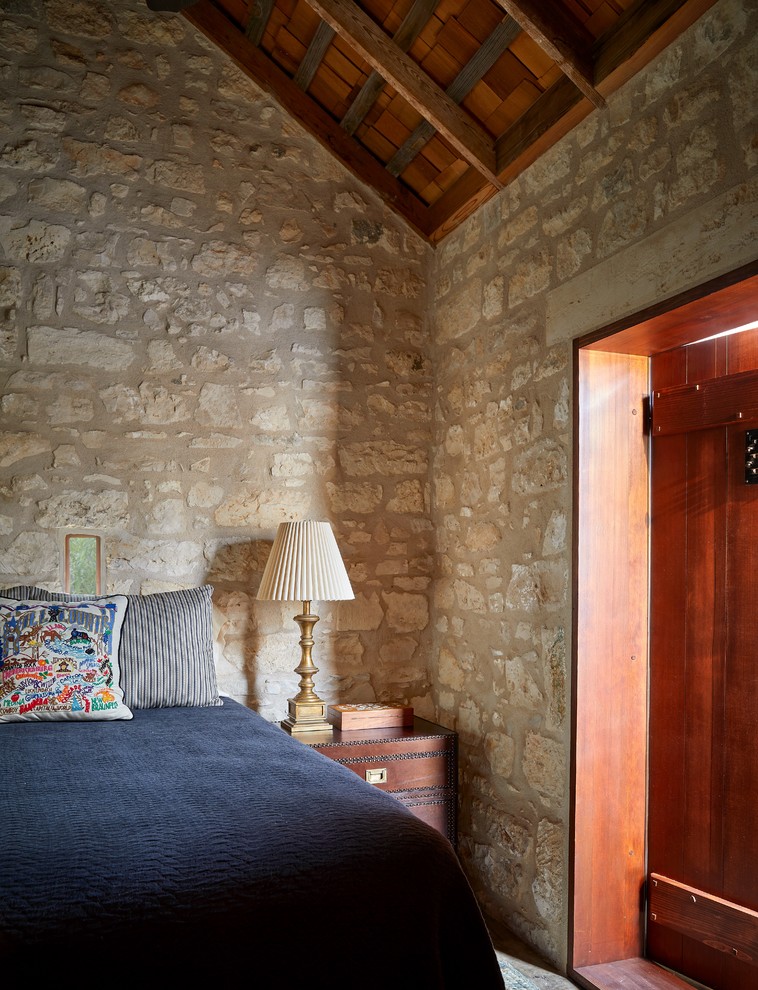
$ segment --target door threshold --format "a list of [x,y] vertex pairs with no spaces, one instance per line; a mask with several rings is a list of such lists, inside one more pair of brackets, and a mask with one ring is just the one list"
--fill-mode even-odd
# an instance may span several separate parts
[[571,976],[584,990],[692,990],[693,985],[681,977],[642,957],[633,957],[627,959],[581,967],[575,970]]

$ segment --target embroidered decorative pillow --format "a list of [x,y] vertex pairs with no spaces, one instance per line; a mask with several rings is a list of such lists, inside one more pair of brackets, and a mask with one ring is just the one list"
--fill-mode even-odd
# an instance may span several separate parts
[[[119,659],[125,703],[132,709],[183,706],[217,706],[222,704],[218,691],[213,652],[212,586],[206,585],[201,587],[142,595],[126,595],[127,611],[123,626]],[[32,586],[17,586],[3,589],[0,593],[10,598],[69,602],[81,600],[82,596],[51,592]]]
[[0,596],[0,722],[57,720],[130,719],[133,714],[123,700],[118,659],[120,635],[127,603],[126,596],[117,596],[69,602],[20,600]]

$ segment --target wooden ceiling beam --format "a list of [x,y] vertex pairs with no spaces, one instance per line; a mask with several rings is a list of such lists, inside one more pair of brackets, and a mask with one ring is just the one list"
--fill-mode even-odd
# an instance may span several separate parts
[[[521,32],[521,27],[511,17],[506,16],[491,33],[476,53],[461,70],[446,91],[447,95],[459,105],[474,87],[493,66],[512,42]],[[387,169],[392,175],[399,176],[436,132],[432,122],[424,120],[416,128],[387,164]]]
[[321,21],[295,74],[293,82],[306,92],[328,48],[336,33],[329,25]]
[[[597,83],[607,97],[629,79],[709,9],[716,0],[637,0],[611,29],[594,44],[593,55]],[[590,112],[591,108],[565,77],[552,87],[496,141],[498,175],[505,184],[511,181]],[[471,167],[427,210],[425,231],[431,241],[436,244],[492,196],[493,191]]]
[[478,123],[455,104],[411,58],[397,48],[381,28],[350,0],[308,0],[309,5],[332,27],[346,39],[356,51],[406,99],[422,117],[427,118],[458,152],[461,156],[497,187],[501,185],[496,175],[494,142]]
[[425,234],[432,243],[436,244],[455,229],[464,220],[495,195],[496,190],[474,169],[469,167],[458,180],[443,193],[427,210],[426,219]]
[[714,4],[715,0],[636,0],[619,19],[595,44],[593,54],[597,84],[610,93],[630,78],[693,23]]
[[[716,0],[637,0],[596,43],[581,24],[573,22],[561,5],[547,5],[536,0],[495,0],[561,67],[564,75],[496,141],[454,102],[463,99],[452,86],[444,94],[406,54],[433,13],[437,0],[416,0],[392,39],[350,0],[313,0],[310,4],[324,22],[317,32],[294,81],[259,46],[276,0],[255,0],[247,24],[237,25],[213,0],[199,0],[184,10],[183,15],[229,55],[261,88],[275,97],[281,105],[363,182],[373,186],[389,206],[432,243],[438,243],[494,194],[495,188],[511,181],[573,127],[708,10]],[[459,152],[470,168],[428,208],[417,195],[392,175],[372,153],[351,137],[387,81]],[[339,31],[373,69],[341,124],[306,95],[307,89],[335,32]],[[469,62],[454,80],[462,86],[472,66]]]
[[559,121],[583,98],[568,78],[561,78],[542,94],[539,98],[498,140],[496,144],[498,173],[502,174]]
[[[499,176],[504,183],[510,182],[591,111],[591,107],[568,78],[562,77],[498,139],[496,145]],[[427,213],[427,235],[435,243],[458,225],[463,218],[490,198],[491,192],[473,170],[471,168],[431,206]]]
[[[429,20],[438,3],[438,0],[415,0],[393,37],[393,42],[401,51],[406,52],[410,49]],[[350,134],[353,134],[374,104],[385,84],[385,79],[373,68],[341,122],[341,126]]]
[[561,70],[596,108],[605,108],[605,100],[596,88],[594,67],[589,55],[593,40],[580,24],[571,19],[560,4],[547,4],[531,0],[495,0],[499,5],[518,22],[527,34],[554,60]]
[[233,62],[263,90],[270,95],[331,153],[337,157],[359,180],[373,187],[389,206],[418,232],[426,237],[426,208],[410,190],[387,173],[386,169],[372,155],[345,132],[334,119],[305,93],[209,0],[200,0],[182,11],[182,15],[231,58]]
[[274,6],[275,0],[254,0],[250,10],[250,15],[245,30],[246,35],[255,46],[259,45],[261,41]]

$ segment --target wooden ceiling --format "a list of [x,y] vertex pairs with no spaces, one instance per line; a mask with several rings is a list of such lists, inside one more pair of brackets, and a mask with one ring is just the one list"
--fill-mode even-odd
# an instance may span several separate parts
[[604,112],[606,98],[699,17],[715,0],[360,0],[150,0],[152,9],[183,8],[183,15],[232,58],[261,87],[431,243],[437,242],[591,112]]

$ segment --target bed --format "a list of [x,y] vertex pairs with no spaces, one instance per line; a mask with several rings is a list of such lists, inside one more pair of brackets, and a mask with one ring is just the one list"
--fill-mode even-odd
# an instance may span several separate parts
[[[76,975],[86,978],[189,978],[231,985],[333,986],[502,989],[502,978],[480,910],[449,841],[398,802],[231,699],[218,697],[208,664],[209,589],[145,596],[121,603],[120,651],[100,635],[86,608],[106,599],[75,602],[31,587],[0,591],[0,618],[5,615],[4,685],[7,704],[0,708],[0,794],[5,850],[0,901],[0,971],[4,975]],[[11,654],[25,636],[25,671],[46,671],[39,650],[29,662],[29,642],[42,642],[26,634],[34,614],[50,624],[50,608],[58,626],[73,616],[78,651],[86,631],[89,685],[104,642],[114,663],[109,697],[124,686],[115,708],[87,709],[86,691],[75,710],[47,716],[41,703],[19,714],[20,676],[11,683]],[[181,649],[203,654],[203,668],[176,655],[178,625],[196,642]],[[181,692],[164,668],[173,666],[190,676]],[[195,596],[184,622],[171,607]],[[156,637],[154,623],[162,618],[171,633]],[[140,700],[194,702],[139,706]],[[55,661],[62,649],[60,637],[50,648]],[[208,680],[198,695],[197,681]]]

